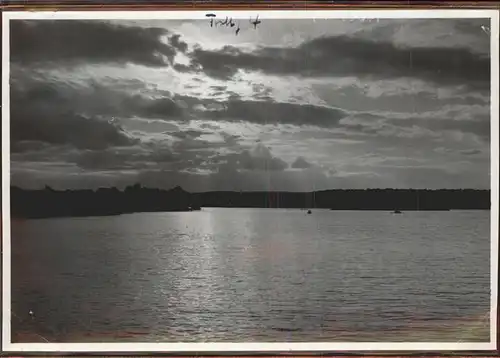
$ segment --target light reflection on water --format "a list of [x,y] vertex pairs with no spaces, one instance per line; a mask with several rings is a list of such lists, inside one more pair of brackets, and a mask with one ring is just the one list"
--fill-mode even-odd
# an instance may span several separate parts
[[[142,213],[112,217],[30,220],[12,224],[13,276],[13,337],[25,341],[35,340],[29,334],[36,333],[51,341],[396,341],[489,340],[489,326],[481,317],[489,315],[489,212],[410,212],[398,215],[382,212],[343,212],[316,210],[310,216],[299,210],[207,208],[200,212],[178,213]],[[35,311],[36,320],[25,320],[28,310]]]

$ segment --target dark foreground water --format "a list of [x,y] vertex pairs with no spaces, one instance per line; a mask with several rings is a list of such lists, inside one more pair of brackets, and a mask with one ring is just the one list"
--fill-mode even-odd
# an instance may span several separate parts
[[[12,279],[13,341],[104,342],[137,341],[149,342],[210,341],[461,341],[489,341],[490,255],[489,211],[409,212],[399,215],[383,212],[338,212],[316,209],[311,216],[300,210],[252,209],[207,209],[199,212],[173,213],[143,213],[111,217],[73,218],[15,221],[12,225]],[[34,318],[27,313],[32,309]]]

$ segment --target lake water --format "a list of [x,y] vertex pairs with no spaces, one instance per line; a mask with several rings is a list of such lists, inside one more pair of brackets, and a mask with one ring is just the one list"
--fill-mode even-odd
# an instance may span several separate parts
[[414,212],[396,215],[386,212],[358,212],[315,210],[309,216],[302,210],[205,208],[199,212],[171,213],[141,213],[111,217],[69,218],[17,221],[12,222],[12,341],[98,342],[261,341],[489,341],[490,269],[490,213],[485,211]]

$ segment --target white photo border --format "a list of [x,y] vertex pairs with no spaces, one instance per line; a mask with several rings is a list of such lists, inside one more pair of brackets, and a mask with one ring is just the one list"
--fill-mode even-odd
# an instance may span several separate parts
[[[19,11],[7,11],[2,13],[2,184],[2,238],[3,242],[2,269],[2,303],[2,351],[7,352],[183,352],[265,352],[306,352],[419,351],[496,351],[497,329],[498,269],[499,167],[499,10],[483,9],[380,10],[274,10],[158,11],[44,11],[37,12]],[[110,20],[159,20],[194,19],[205,20],[208,11],[237,19],[259,16],[260,20],[273,19],[311,19],[318,18],[341,19],[397,19],[404,18],[421,19],[470,18],[489,18],[491,22],[490,35],[491,81],[491,155],[491,212],[491,250],[490,255],[491,271],[490,342],[477,343],[455,342],[405,342],[391,343],[351,342],[321,343],[317,342],[249,343],[80,343],[11,343],[11,291],[10,200],[10,90],[9,86],[10,70],[10,20],[21,19],[46,20],[89,20],[93,19]]]

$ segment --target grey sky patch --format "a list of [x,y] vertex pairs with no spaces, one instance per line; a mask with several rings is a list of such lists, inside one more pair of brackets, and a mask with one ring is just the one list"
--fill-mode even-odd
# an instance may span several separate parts
[[[11,153],[19,153],[32,152],[39,153],[47,148],[51,148],[50,144],[40,140],[36,139],[37,140],[25,140],[13,141],[11,144]],[[11,159],[15,159],[13,154],[11,154]]]
[[235,172],[239,170],[250,171],[261,171],[265,172],[270,171],[282,171],[288,168],[288,163],[281,159],[273,155],[270,149],[261,143],[257,143],[253,147],[229,154],[217,155],[211,158],[211,163],[218,163],[218,172]]

